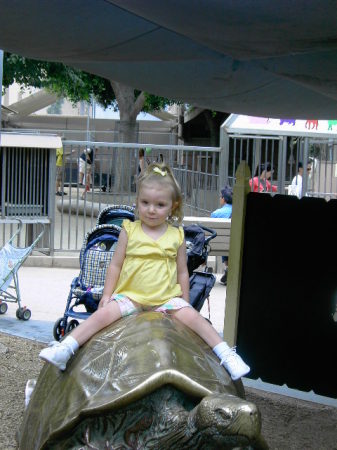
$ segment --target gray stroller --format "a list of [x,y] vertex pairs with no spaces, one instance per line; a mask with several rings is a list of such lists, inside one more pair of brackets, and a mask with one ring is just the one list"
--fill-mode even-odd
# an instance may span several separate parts
[[31,316],[31,311],[25,306],[21,306],[21,298],[18,275],[18,271],[24,262],[31,253],[43,235],[45,230],[44,226],[41,222],[42,230],[37,236],[30,246],[21,248],[14,245],[14,240],[21,232],[23,224],[21,220],[17,218],[11,220],[19,222],[18,228],[5,245],[0,249],[0,314],[6,314],[8,307],[7,302],[18,303],[18,308],[16,311],[16,317],[21,320],[29,320]]

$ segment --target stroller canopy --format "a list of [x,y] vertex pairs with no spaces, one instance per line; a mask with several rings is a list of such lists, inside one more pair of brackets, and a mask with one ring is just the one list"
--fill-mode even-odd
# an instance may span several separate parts
[[207,261],[207,246],[205,242],[205,233],[203,229],[197,225],[183,226],[185,236],[187,256],[187,264],[190,277],[195,269],[196,270],[199,266]]
[[135,220],[134,208],[126,205],[112,205],[102,210],[98,216],[97,221],[97,225],[109,224],[113,224],[121,226],[124,219],[128,219],[131,221]]

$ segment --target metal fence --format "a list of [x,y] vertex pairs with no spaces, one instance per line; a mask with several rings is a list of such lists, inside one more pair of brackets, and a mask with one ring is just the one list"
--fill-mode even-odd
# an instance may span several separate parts
[[[220,148],[141,144],[93,142],[63,141],[64,156],[63,160],[62,183],[63,196],[57,196],[55,215],[55,232],[54,247],[55,251],[71,251],[78,250],[82,243],[85,233],[95,226],[97,213],[109,204],[121,204],[134,205],[136,198],[137,169],[139,160],[139,148],[145,149],[145,156],[146,164],[156,161],[164,161],[172,167],[175,176],[181,186],[184,198],[185,215],[209,216],[210,212],[218,206],[219,178],[219,160]],[[79,159],[85,148],[91,146],[94,150],[94,162],[91,171],[91,181],[87,191],[85,178],[82,186],[79,182]]]
[[48,252],[52,246],[53,238],[51,234],[50,217],[54,215],[54,195],[51,195],[51,186],[54,182],[52,167],[55,165],[55,150],[47,147],[21,146],[18,142],[16,146],[0,146],[0,217],[1,221],[0,232],[0,243],[6,243],[15,232],[17,224],[12,222],[12,218],[19,217],[24,220],[23,232],[18,235],[16,245],[29,247],[35,239],[34,235],[39,233],[42,225],[37,225],[38,222],[45,224],[45,232],[38,246]]
[[[115,143],[67,140],[63,140],[63,161],[61,187],[64,196],[56,196],[55,208],[50,214],[52,225],[52,241],[50,251],[77,252],[81,247],[85,234],[95,226],[98,212],[105,207],[112,204],[121,204],[134,205],[136,197],[136,186],[139,148],[144,148],[147,163],[163,160],[171,166],[183,192],[186,216],[209,216],[211,211],[218,208],[220,188],[225,184],[234,185],[237,167],[242,160],[248,161],[252,175],[261,173],[261,165],[268,160],[274,168],[270,181],[277,187],[277,193],[286,194],[293,178],[296,177],[298,162],[302,160],[304,167],[308,161],[312,161],[312,172],[303,172],[303,195],[321,197],[327,200],[337,197],[337,144],[336,140],[285,137],[229,135],[221,135],[221,147],[205,147],[149,144],[143,143]],[[79,159],[85,148],[90,146],[96,149],[89,190],[79,183]],[[23,196],[20,204],[29,205],[29,198],[24,197],[21,180],[11,181],[14,195]],[[0,231],[0,246],[7,240],[10,231],[4,229]],[[55,180],[55,165],[49,168],[49,180]],[[25,211],[25,215],[32,218],[32,212]],[[36,177],[34,186],[41,186]],[[22,174],[22,180],[27,180],[27,174]],[[8,190],[11,186],[1,187]]]
[[[225,177],[226,182],[233,187],[237,168],[242,160],[247,161],[253,176],[260,176],[263,163],[269,162],[274,170],[271,174],[270,183],[277,187],[277,194],[290,194],[290,186],[293,180],[298,177],[298,167],[301,162],[303,166],[302,196],[310,196],[323,198],[329,200],[337,197],[337,139],[280,136],[238,135],[233,134],[224,136],[224,143]],[[305,170],[309,163],[311,171]]]
[[26,215],[33,216],[48,216],[48,198],[47,198],[49,178],[49,154],[45,149],[35,148],[4,148],[0,150],[0,156],[2,163],[2,172],[1,176],[2,182],[0,187],[1,213],[2,219],[6,216]]

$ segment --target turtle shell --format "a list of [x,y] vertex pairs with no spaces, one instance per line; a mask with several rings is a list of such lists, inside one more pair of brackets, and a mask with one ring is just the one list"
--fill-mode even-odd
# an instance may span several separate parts
[[225,393],[238,397],[245,397],[241,381],[234,383],[208,345],[191,330],[169,316],[154,312],[145,312],[140,314],[121,319],[97,334],[86,343],[68,363],[66,371],[62,372],[50,364],[45,365],[40,374],[28,407],[25,413],[19,436],[19,447],[26,450],[48,448],[50,442],[56,442],[59,437],[71,434],[75,428],[84,418],[103,415],[116,411],[149,395],[166,385],[172,386],[196,402],[209,395]]

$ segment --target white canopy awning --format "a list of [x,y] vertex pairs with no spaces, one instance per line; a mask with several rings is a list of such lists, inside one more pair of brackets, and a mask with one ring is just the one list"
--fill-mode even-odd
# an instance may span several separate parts
[[269,118],[231,114],[224,123],[223,126],[227,133],[231,134],[278,135],[311,137],[332,138],[337,138],[337,120],[316,120],[311,119],[303,120],[287,118]]
[[45,149],[60,148],[62,147],[62,141],[59,136],[43,135],[28,134],[6,133],[0,133],[0,147],[30,148],[41,148]]

